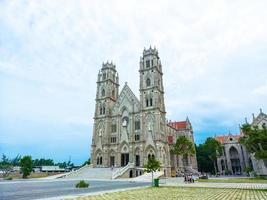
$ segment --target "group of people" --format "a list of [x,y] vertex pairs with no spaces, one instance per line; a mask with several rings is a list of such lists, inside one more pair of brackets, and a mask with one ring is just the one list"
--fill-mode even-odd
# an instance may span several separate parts
[[184,183],[194,183],[195,182],[195,178],[197,178],[192,174],[186,175],[185,173],[184,178]]

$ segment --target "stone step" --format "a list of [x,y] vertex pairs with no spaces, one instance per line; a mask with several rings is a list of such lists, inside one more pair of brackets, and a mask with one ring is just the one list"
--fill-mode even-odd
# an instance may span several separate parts
[[113,173],[115,169],[112,170],[111,168],[93,168],[89,166],[85,167],[82,167],[84,168],[77,170],[77,171],[70,174],[65,177],[65,178],[70,179],[111,179],[112,177],[112,173]]

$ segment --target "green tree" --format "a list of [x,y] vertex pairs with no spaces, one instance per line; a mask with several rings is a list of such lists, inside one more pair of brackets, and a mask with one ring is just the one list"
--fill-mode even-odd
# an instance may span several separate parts
[[54,166],[54,161],[52,159],[48,159],[42,158],[41,159],[37,159],[33,160],[33,165],[34,167],[39,166]]
[[5,178],[6,177],[10,174],[13,169],[13,166],[11,162],[4,153],[3,155],[2,153],[2,156],[0,164],[0,169],[3,173],[3,177]]
[[88,160],[84,162],[82,166],[89,165],[91,164],[91,159],[89,158]]
[[153,173],[160,169],[160,162],[153,157],[152,157],[148,159],[148,162],[145,166],[144,164],[145,171],[149,173],[152,172],[152,187],[153,185]]
[[195,147],[196,151],[197,162],[198,166],[198,170],[201,172],[212,172],[213,170],[213,163],[210,159],[206,159],[208,158],[208,153],[205,149],[205,148],[204,144],[199,144],[199,145]]
[[32,171],[33,166],[33,162],[31,156],[23,156],[25,157],[21,158],[20,162],[21,170],[23,174],[23,178],[27,178],[28,174],[29,176]]
[[172,150],[170,151],[174,154],[180,156],[178,155],[185,156],[193,156],[195,154],[195,150],[194,145],[188,138],[184,136],[180,136],[176,141],[176,142]]
[[221,144],[216,140],[214,138],[208,137],[210,138],[207,138],[204,144],[200,144],[197,148],[197,157],[199,169],[201,171],[208,172],[212,172],[213,170],[216,175],[217,173],[217,163],[216,165],[217,157],[218,157],[222,155],[223,148]]
[[249,152],[254,154],[256,159],[262,159],[266,164],[267,162],[267,130],[265,125],[262,126],[262,128],[257,127],[259,126],[252,127],[252,126],[248,124],[244,124],[241,129],[244,134],[245,135],[241,138],[240,139],[240,143],[244,145]]
[[218,157],[222,155],[223,148],[221,144],[219,143],[221,142],[219,142],[213,138],[209,137],[210,138],[207,138],[204,144],[204,150],[207,152],[208,158],[209,159],[212,161],[214,169],[215,174],[217,174],[217,166],[216,162]]

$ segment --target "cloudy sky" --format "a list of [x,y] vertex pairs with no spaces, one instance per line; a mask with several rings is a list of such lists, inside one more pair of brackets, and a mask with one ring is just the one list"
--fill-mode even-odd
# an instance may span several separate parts
[[238,124],[243,123],[246,116],[251,121],[251,112],[257,114],[260,108],[267,112],[267,0],[241,0],[229,1],[225,0],[153,1],[82,1],[72,0],[16,1],[0,0],[0,152],[12,157],[18,154],[30,154],[35,158],[44,157],[62,161],[70,159],[78,164],[83,162],[88,158],[90,149],[96,88],[96,77],[103,61],[111,60],[116,63],[120,78],[121,89],[126,81],[138,97],[138,63],[144,47],[154,46],[158,48],[164,70],[165,101],[168,120],[184,120],[188,115],[194,128],[196,142],[201,143],[209,136],[231,133],[238,133]]

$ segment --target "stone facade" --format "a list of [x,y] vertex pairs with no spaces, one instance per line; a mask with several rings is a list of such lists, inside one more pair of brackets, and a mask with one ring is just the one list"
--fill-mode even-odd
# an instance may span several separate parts
[[[253,154],[248,153],[248,152],[244,146],[239,143],[239,138],[243,136],[243,134],[241,130],[240,129],[240,134],[236,135],[228,134],[230,135],[224,136],[219,136],[215,137],[216,140],[220,142],[223,146],[223,154],[221,157],[217,158],[217,162],[218,170],[221,174],[225,174],[226,170],[232,174],[245,174],[244,170],[246,169],[244,168],[250,168],[254,170],[258,175],[267,176],[267,164],[266,162],[265,164],[263,160],[256,160],[253,155]],[[253,116],[252,127],[257,126],[258,128],[262,128],[262,126],[267,124],[267,115],[260,111],[259,115],[255,118],[254,113]]]
[[249,153],[247,152],[245,147],[239,143],[239,138],[243,135],[237,134],[239,135],[234,135],[230,134],[226,136],[221,136],[215,137],[216,140],[220,142],[223,146],[223,153],[221,157],[217,158],[217,162],[218,170],[220,174],[225,175],[227,170],[230,174],[236,175],[239,175],[244,174],[244,170],[248,167],[252,168],[252,162]]
[[[171,161],[170,152],[171,144],[168,143],[168,136],[180,134],[177,130],[169,125],[166,120],[166,114],[164,100],[164,94],[162,66],[158,53],[156,49],[149,48],[148,50],[145,49],[140,60],[139,76],[140,80],[139,85],[140,99],[137,98],[126,83],[119,94],[119,77],[114,64],[110,63],[104,63],[98,74],[93,136],[91,150],[91,155],[93,167],[120,167],[125,166],[129,163],[134,163],[137,169],[143,167],[147,162],[149,157],[154,157],[159,160],[163,169],[169,174],[171,169]],[[189,134],[193,142],[193,130]],[[193,161],[195,170],[195,162]],[[192,168],[192,165],[188,166]]]
[[[253,164],[253,168],[254,170],[258,175],[267,177],[267,161],[259,160],[255,159],[254,155],[252,153],[250,156]],[[261,129],[263,126],[267,127],[267,115],[260,110],[260,114],[255,118],[253,113],[253,120],[251,124],[253,127],[256,126]]]
[[[168,142],[170,146],[174,145],[179,136],[186,136],[194,145],[194,140],[193,129],[188,117],[187,117],[185,121],[173,122],[169,121],[167,125],[168,133]],[[181,175],[185,172],[191,173],[195,173],[198,171],[196,154],[192,156],[188,157],[184,157],[171,154],[170,153],[171,158],[171,162],[172,170],[176,172],[176,174]]]

